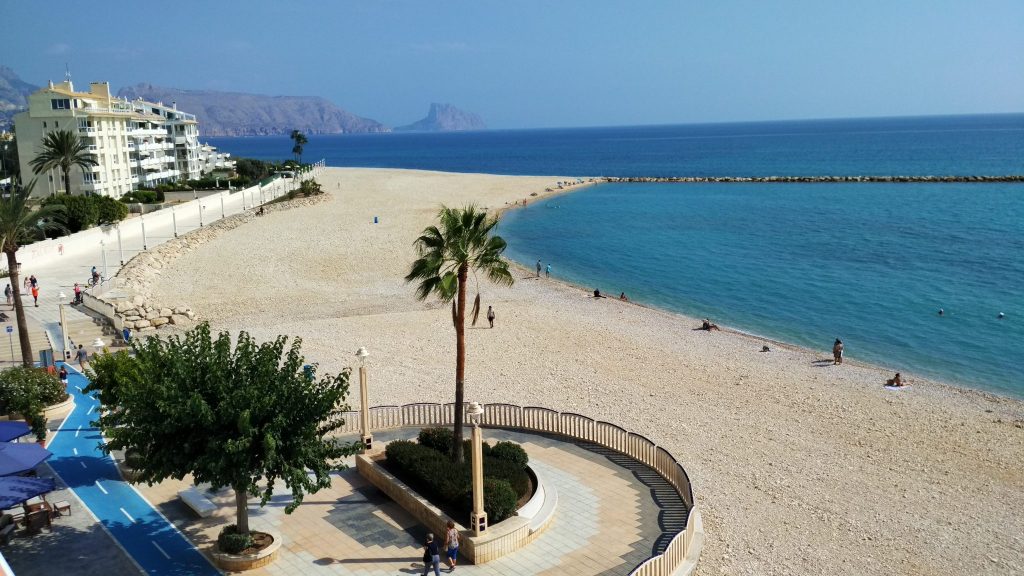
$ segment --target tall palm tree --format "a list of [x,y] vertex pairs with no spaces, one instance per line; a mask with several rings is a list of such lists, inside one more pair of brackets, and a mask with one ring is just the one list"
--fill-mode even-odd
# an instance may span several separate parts
[[43,140],[43,151],[29,162],[36,175],[54,168],[60,168],[62,172],[66,195],[71,193],[70,184],[71,180],[70,171],[73,166],[79,166],[83,171],[99,164],[88,152],[88,144],[81,140],[74,131],[61,129],[48,133]]
[[34,208],[28,204],[28,199],[36,183],[34,179],[26,185],[14,188],[8,196],[0,198],[0,249],[6,254],[15,312],[23,364],[26,368],[33,366],[33,353],[29,339],[27,325],[21,298],[19,275],[16,253],[22,243],[40,233],[40,225],[44,228],[60,228],[57,224],[53,223],[54,217],[64,210],[63,205],[52,204]]
[[[452,319],[456,333],[456,378],[454,426],[454,440],[451,457],[456,462],[463,462],[463,418],[465,355],[466,286],[470,270],[475,274],[479,271],[495,284],[511,286],[514,281],[507,264],[501,256],[507,244],[502,238],[491,234],[498,222],[498,217],[488,217],[486,212],[471,205],[462,209],[443,207],[438,214],[439,225],[427,227],[415,243],[420,258],[416,260],[405,278],[406,282],[419,281],[417,296],[422,301],[433,294],[443,302],[452,302]],[[479,289],[473,307],[473,324],[480,311]]]
[[304,148],[308,141],[307,137],[301,132],[297,130],[293,130],[290,137],[295,143],[293,147],[292,152],[296,157],[298,165],[301,165],[301,158]]

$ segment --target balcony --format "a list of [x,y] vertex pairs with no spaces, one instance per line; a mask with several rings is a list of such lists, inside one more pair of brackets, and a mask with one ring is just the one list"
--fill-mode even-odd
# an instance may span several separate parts
[[158,136],[166,136],[167,134],[166,129],[161,127],[155,128],[147,128],[138,127],[134,128],[129,128],[127,132],[129,136],[133,137]]
[[95,180],[89,182],[83,182],[80,187],[81,191],[92,192],[97,192],[106,189],[107,183]]

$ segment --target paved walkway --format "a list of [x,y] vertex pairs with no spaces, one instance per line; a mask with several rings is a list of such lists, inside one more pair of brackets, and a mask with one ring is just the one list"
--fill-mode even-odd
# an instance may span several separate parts
[[[667,543],[666,532],[674,529],[680,513],[685,524],[685,505],[655,491],[616,457],[546,436],[490,429],[485,432],[486,441],[513,440],[522,443],[538,473],[558,490],[559,503],[552,524],[531,544],[513,554],[487,564],[459,566],[458,573],[485,575],[538,574],[559,575],[625,575]],[[353,468],[336,474],[331,488],[306,497],[304,503],[290,516],[282,512],[289,499],[283,488],[263,510],[251,499],[251,528],[272,529],[283,535],[284,545],[279,560],[265,568],[246,573],[255,576],[345,575],[367,576],[422,573],[420,544],[426,532],[411,516],[362,479]],[[177,499],[176,492],[190,483],[168,481],[152,487],[139,487],[149,500],[203,550],[208,550],[220,528],[233,521],[233,494],[229,489],[207,494],[220,508],[212,518],[199,519]],[[374,434],[378,442],[416,435],[414,429]]]

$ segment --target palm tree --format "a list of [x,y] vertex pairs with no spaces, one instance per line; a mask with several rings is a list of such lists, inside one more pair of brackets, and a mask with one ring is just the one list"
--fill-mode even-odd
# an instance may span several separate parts
[[33,366],[33,352],[30,344],[27,325],[21,298],[19,275],[16,253],[21,243],[39,233],[40,228],[59,228],[52,218],[65,209],[62,205],[52,204],[34,208],[29,205],[28,199],[36,183],[34,178],[27,185],[15,188],[5,197],[0,198],[0,249],[6,254],[10,283],[13,294],[14,307],[22,356],[23,366],[28,367]]
[[296,157],[298,165],[301,165],[301,157],[304,149],[304,145],[308,143],[308,139],[304,134],[297,130],[292,130],[290,137],[295,143],[293,147],[292,152]]
[[43,140],[43,151],[29,162],[36,175],[54,168],[60,168],[63,174],[63,178],[66,194],[70,194],[70,171],[73,166],[79,166],[83,171],[99,164],[89,153],[87,144],[79,138],[77,134],[70,130],[56,130],[47,134]]
[[[463,462],[463,417],[465,354],[466,285],[470,271],[482,273],[495,284],[511,286],[514,281],[507,264],[501,256],[506,246],[506,241],[492,233],[498,222],[498,217],[488,217],[486,212],[471,205],[462,209],[442,207],[438,216],[440,225],[427,227],[415,243],[420,258],[413,263],[410,272],[405,278],[406,282],[418,281],[417,298],[424,300],[433,294],[443,302],[452,302],[452,319],[456,333],[456,380],[454,426],[454,440],[451,458],[457,462]],[[474,325],[480,310],[479,289],[472,308]]]

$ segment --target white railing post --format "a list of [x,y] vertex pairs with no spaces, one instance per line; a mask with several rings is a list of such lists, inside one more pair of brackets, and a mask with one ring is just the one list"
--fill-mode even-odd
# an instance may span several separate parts
[[144,215],[140,214],[140,219],[142,235],[143,245],[143,250],[148,250],[147,241],[145,226]]

